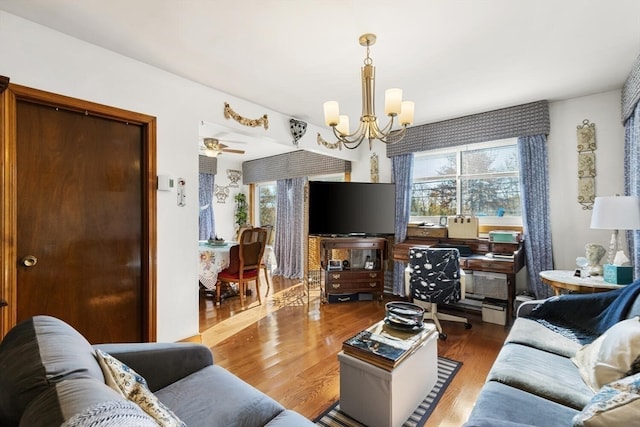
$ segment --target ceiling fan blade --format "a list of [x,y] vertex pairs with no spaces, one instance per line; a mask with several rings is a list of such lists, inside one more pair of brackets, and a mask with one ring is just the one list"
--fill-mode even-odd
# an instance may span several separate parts
[[244,150],[232,149],[222,149],[221,151],[226,153],[243,154],[246,152]]

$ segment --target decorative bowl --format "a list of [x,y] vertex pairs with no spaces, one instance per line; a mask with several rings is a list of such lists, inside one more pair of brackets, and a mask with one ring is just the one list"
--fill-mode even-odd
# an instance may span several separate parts
[[396,328],[408,330],[414,330],[421,329],[423,326],[424,308],[412,303],[404,302],[390,302],[385,305],[385,323]]

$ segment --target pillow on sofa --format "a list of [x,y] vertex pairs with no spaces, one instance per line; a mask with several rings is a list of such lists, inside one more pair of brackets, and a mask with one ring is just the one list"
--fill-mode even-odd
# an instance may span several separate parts
[[[157,427],[157,423],[136,404],[125,399],[116,391],[104,383],[104,379],[75,378],[54,383],[45,391],[32,400],[25,410],[20,420],[20,426],[41,427],[59,426],[64,423],[70,426],[93,425],[113,425],[119,422],[123,425],[148,426],[153,424]],[[101,421],[106,424],[100,424],[96,421]]]
[[151,392],[147,386],[145,379],[119,360],[99,349],[96,349],[96,354],[99,364],[103,371],[106,383],[121,394],[125,398],[132,401],[137,404],[148,414],[155,419],[160,426],[167,427],[187,427],[184,423]]
[[640,411],[640,373],[632,376],[626,377],[603,386],[601,390],[593,397],[588,405],[578,414],[573,419],[574,426],[587,427],[632,426],[637,424],[638,418]]
[[635,317],[617,323],[610,328],[593,342],[580,348],[576,353],[575,357],[571,359],[578,368],[584,381],[594,392],[598,392],[602,386],[625,376],[630,369],[633,362],[640,353],[640,317]]

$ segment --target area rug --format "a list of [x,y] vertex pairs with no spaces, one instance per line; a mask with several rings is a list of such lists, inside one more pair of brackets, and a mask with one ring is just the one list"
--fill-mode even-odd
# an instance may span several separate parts
[[[403,427],[420,427],[424,426],[428,418],[432,413],[447,387],[463,363],[438,356],[438,377],[435,386],[404,424]],[[316,425],[326,427],[367,427],[360,423],[340,411],[339,402],[337,402],[315,420]]]

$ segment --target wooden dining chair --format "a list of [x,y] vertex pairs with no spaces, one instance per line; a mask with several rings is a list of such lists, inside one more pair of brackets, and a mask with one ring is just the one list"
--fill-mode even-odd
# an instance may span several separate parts
[[261,305],[260,284],[260,280],[259,276],[260,266],[266,243],[266,238],[267,230],[260,228],[249,228],[244,230],[240,236],[238,245],[235,245],[230,248],[230,265],[218,274],[218,282],[216,288],[216,299],[220,304],[220,290],[223,283],[237,283],[239,287],[239,291],[241,300],[241,306],[244,307],[245,296],[247,289],[247,284],[252,281],[256,283],[256,291],[259,303]]
[[271,254],[267,249],[269,249],[269,251],[273,251],[273,231],[274,229],[272,225],[265,225],[261,227],[267,230],[265,245],[265,249],[261,263],[261,268],[264,272],[265,279],[267,283],[267,290],[266,294],[268,294],[270,289],[270,281],[268,265],[268,259]]

